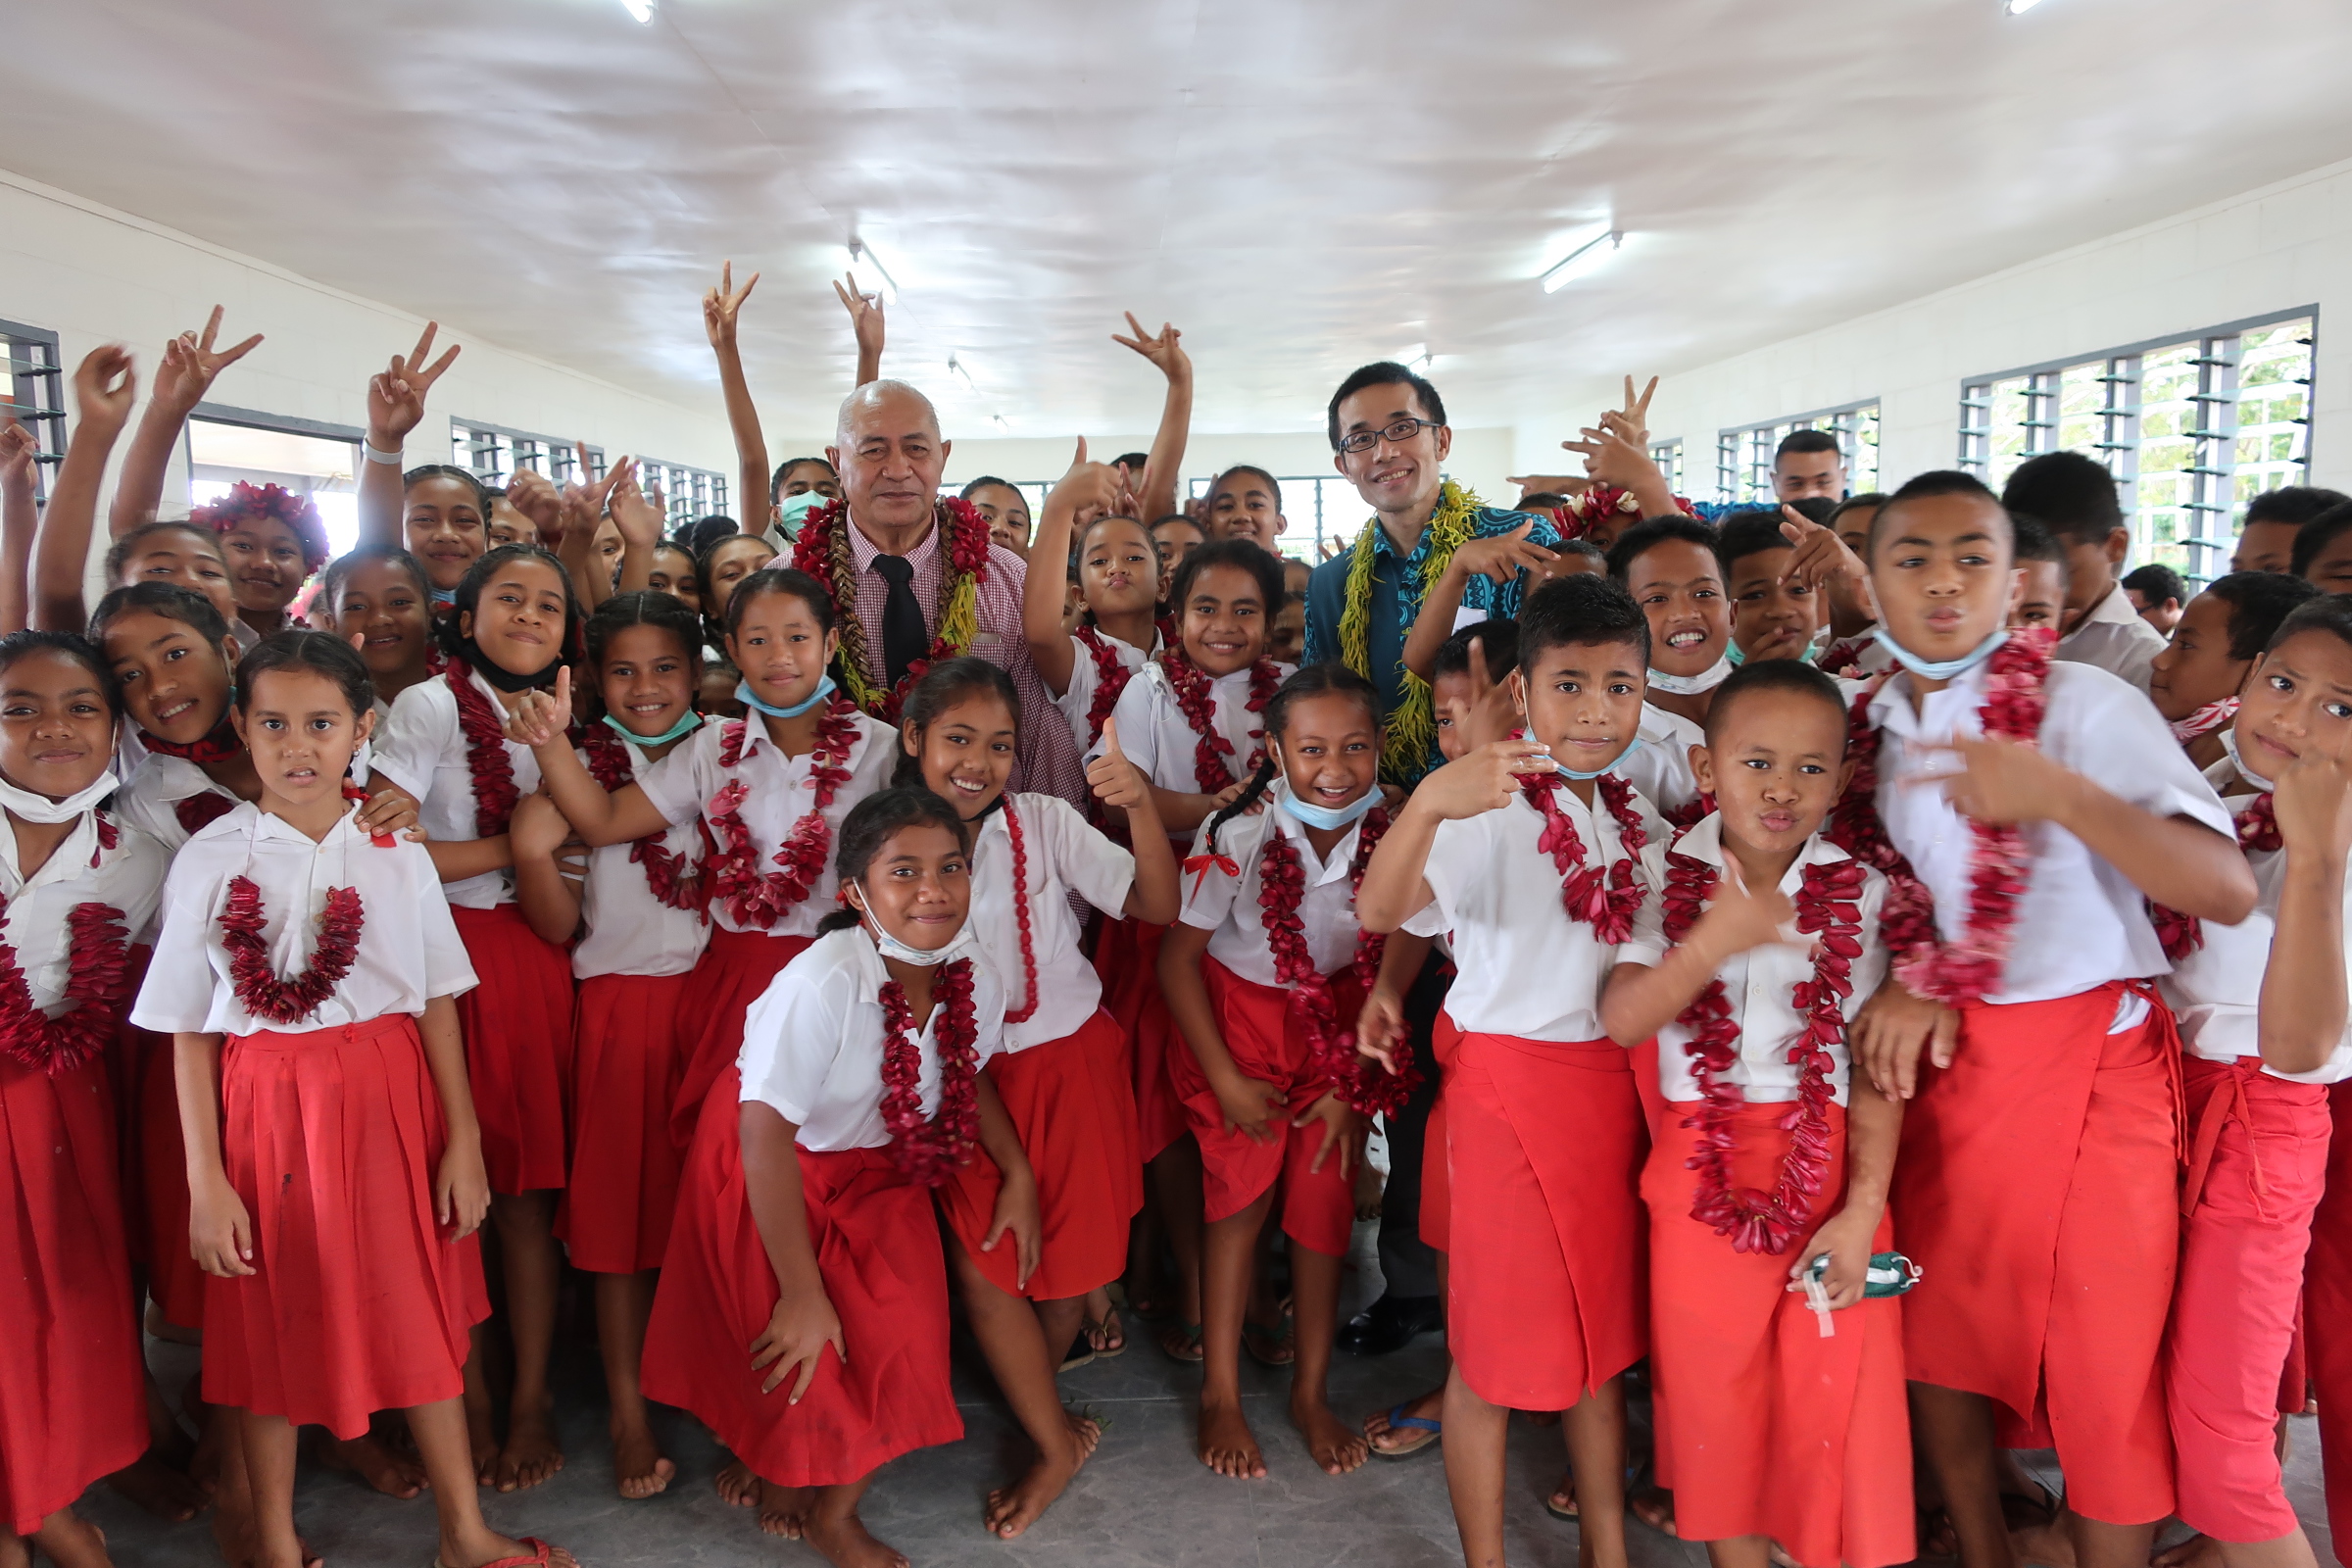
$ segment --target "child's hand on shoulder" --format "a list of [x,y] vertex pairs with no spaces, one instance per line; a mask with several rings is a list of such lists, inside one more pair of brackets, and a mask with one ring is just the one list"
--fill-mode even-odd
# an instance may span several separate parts
[[490,1197],[484,1161],[478,1138],[451,1137],[439,1164],[435,1182],[435,1211],[440,1224],[450,1228],[456,1241],[471,1235],[480,1227],[488,1211]]
[[372,783],[358,809],[356,825],[370,836],[381,838],[406,833],[412,841],[421,842],[424,836],[419,819],[419,806],[415,797],[397,784],[378,778]]
[[1952,1064],[1960,1015],[1942,1004],[1920,998],[1889,976],[1861,1007],[1848,1037],[1852,1062],[1856,1073],[1866,1077],[1889,1102],[1913,1099],[1917,1090],[1919,1058],[1925,1052],[1937,1068]]
[[1803,1292],[1803,1281],[1817,1258],[1827,1255],[1830,1260],[1822,1281],[1832,1310],[1846,1308],[1864,1299],[1869,1266],[1879,1216],[1843,1208],[1820,1227],[1796,1252],[1796,1259],[1789,1271],[1788,1292]]
[[752,1368],[770,1368],[760,1388],[763,1394],[772,1393],[797,1370],[800,1374],[786,1401],[797,1405],[812,1381],[822,1352],[829,1345],[846,1367],[846,1344],[840,1319],[828,1297],[821,1289],[781,1295],[763,1331],[752,1346]]
[[569,664],[560,667],[553,691],[530,689],[521,693],[515,707],[508,716],[505,727],[507,739],[535,749],[561,742],[568,744],[567,731],[572,718],[571,670]]
[[191,1256],[203,1272],[224,1278],[252,1276],[257,1272],[251,1263],[253,1247],[251,1218],[244,1202],[223,1175],[216,1182],[204,1182],[190,1188],[189,1229]]
[[1336,1093],[1327,1091],[1298,1118],[1300,1123],[1322,1122],[1325,1134],[1310,1161],[1310,1173],[1319,1173],[1336,1152],[1341,1178],[1352,1178],[1355,1163],[1361,1154],[1368,1123],[1364,1115],[1341,1100]]
[[1485,744],[1427,775],[1414,790],[1412,804],[1446,820],[1464,819],[1503,808],[1520,789],[1525,776],[1551,772],[1555,767],[1546,746],[1534,740],[1504,740]]

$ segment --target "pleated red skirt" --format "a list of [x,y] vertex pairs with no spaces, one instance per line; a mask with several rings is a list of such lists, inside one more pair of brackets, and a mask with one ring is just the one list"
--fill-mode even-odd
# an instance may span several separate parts
[[[1169,1081],[1181,1098],[1191,1130],[1201,1150],[1204,1218],[1211,1223],[1242,1212],[1281,1182],[1282,1229],[1295,1242],[1329,1255],[1345,1255],[1353,1227],[1353,1177],[1342,1175],[1338,1150],[1323,1159],[1320,1171],[1311,1168],[1325,1139],[1325,1123],[1298,1119],[1331,1086],[1312,1061],[1306,1039],[1291,1009],[1289,991],[1246,981],[1214,959],[1202,957],[1202,974],[1229,1055],[1243,1074],[1282,1089],[1287,1097],[1281,1135],[1263,1144],[1226,1126],[1222,1106],[1189,1045],[1179,1040],[1167,1056]],[[1332,979],[1339,1017],[1353,1018],[1363,1000],[1349,969]]]
[[652,1314],[642,1364],[647,1397],[690,1410],[761,1479],[783,1487],[855,1483],[902,1452],[959,1440],[964,1432],[949,1382],[949,1289],[929,1190],[907,1183],[883,1149],[798,1155],[808,1229],[824,1289],[842,1325],[847,1362],[826,1350],[801,1402],[788,1403],[789,1385],[761,1394],[768,1369],[753,1367],[751,1348],[766,1328],[780,1291],[751,1212],[742,1165],[738,1075],[730,1062],[711,1088],[685,1169],[679,1210]]
[[1448,1085],[1447,1150],[1453,1193],[1447,1342],[1466,1383],[1489,1403],[1529,1410],[1566,1410],[1647,1352],[1645,1228],[1638,1186],[1648,1140],[1628,1052],[1611,1041],[1550,1042],[1466,1032]]
[[2330,1533],[2337,1542],[2352,1541],[2352,1080],[2330,1086],[2329,1104],[2332,1129],[2324,1195],[2315,1212],[2305,1277],[2304,1315],[2306,1356],[2317,1402],[2322,1465]]
[[130,1250],[122,1210],[115,1100],[104,1063],[94,1061],[56,1075],[0,1059],[0,1498],[13,1531],[30,1536],[48,1515],[73,1503],[91,1483],[136,1460],[148,1446],[140,1343],[130,1287]]
[[1137,1111],[1141,1157],[1146,1163],[1155,1158],[1189,1129],[1183,1103],[1168,1075],[1170,1055],[1188,1054],[1160,993],[1156,969],[1158,950],[1166,928],[1132,918],[1103,918],[1093,962],[1102,983],[1102,1004],[1126,1035],[1131,1051],[1133,1094]]
[[599,975],[580,981],[574,1008],[572,1166],[556,1220],[556,1233],[566,1245],[572,1266],[589,1272],[626,1274],[660,1267],[667,1243],[684,1156],[670,1135],[670,1113],[682,1075],[681,1005],[692,976]]
[[255,1275],[208,1279],[203,1381],[206,1400],[326,1427],[340,1439],[361,1436],[374,1411],[435,1402],[461,1394],[469,1327],[479,1316],[467,1273],[473,1239],[459,1243],[436,1219],[433,1187],[447,1136],[445,1116],[413,1016],[397,1013],[368,1023],[298,1033],[272,1031],[229,1038],[222,1062],[223,1166],[252,1219]]
[[984,1150],[939,1189],[940,1208],[968,1253],[998,1289],[1041,1301],[1079,1297],[1119,1277],[1125,1266],[1130,1222],[1144,1200],[1126,1040],[1108,1013],[1100,1008],[1071,1036],[993,1057],[986,1067],[1036,1175],[1042,1219],[1040,1262],[1024,1290],[1017,1282],[1017,1259],[1008,1240],[983,1251],[1003,1178]]
[[1461,1032],[1448,1013],[1441,1009],[1433,1020],[1432,1047],[1439,1073],[1439,1088],[1426,1122],[1418,1233],[1425,1244],[1439,1251],[1450,1250],[1451,1175],[1446,1154],[1446,1086],[1461,1042]]
[[508,903],[486,910],[452,906],[452,911],[479,983],[456,999],[491,1191],[505,1195],[563,1188],[566,1179],[569,1102],[572,1077],[572,983],[567,954],[535,934],[517,906]]
[[718,1077],[734,1067],[741,1050],[747,1010],[790,961],[812,943],[812,937],[731,932],[714,925],[703,956],[688,976],[689,983],[679,1003],[683,1058],[675,1097],[669,1106],[671,1138],[677,1150],[685,1151],[694,1141],[705,1102]]
[[2330,1131],[2326,1088],[2270,1077],[2257,1056],[2225,1063],[2187,1056],[2183,1067],[2192,1135],[2180,1274],[2165,1349],[2165,1388],[2177,1460],[2180,1518],[2204,1535],[2229,1543],[2267,1543],[2297,1529],[2274,1444],[2281,1374],[2293,1344],[2312,1216],[2324,1187]]
[[2157,1000],[2141,1026],[2108,1034],[2124,987],[2114,984],[2053,1002],[1964,1007],[1953,1066],[1928,1070],[1906,1116],[1890,1200],[1899,1248],[1924,1267],[1926,1284],[1905,1302],[1906,1362],[1911,1379],[1989,1396],[2003,1406],[2005,1446],[2058,1448],[2071,1505],[2090,1520],[2126,1526],[2160,1520],[2174,1510],[2173,1459],[2159,1366],[2177,1269],[2180,1233],[2179,1043],[2169,1010]]
[[[1688,1163],[1698,1152],[1698,1133],[1682,1125],[1696,1103],[1661,1102],[1665,1106],[1641,1181],[1649,1219],[1652,1375],[1658,1411],[1658,1479],[1674,1491],[1679,1538],[1702,1542],[1767,1535],[1806,1568],[1878,1568],[1913,1560],[1916,1548],[1900,1298],[1867,1299],[1833,1315],[1834,1337],[1823,1338],[1803,1296],[1787,1291],[1793,1254],[1738,1253],[1729,1239],[1690,1215],[1698,1184]],[[1777,1181],[1789,1135],[1778,1126],[1788,1104],[1743,1105],[1734,1118],[1730,1182],[1770,1192]],[[1831,1160],[1813,1217],[1818,1223],[1837,1213],[1845,1182],[1845,1113],[1832,1105]],[[1892,1220],[1883,1217],[1874,1249],[1892,1247]]]

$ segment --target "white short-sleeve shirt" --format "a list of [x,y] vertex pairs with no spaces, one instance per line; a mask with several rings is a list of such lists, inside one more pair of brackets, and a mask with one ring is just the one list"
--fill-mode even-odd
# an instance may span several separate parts
[[[2253,913],[2233,927],[2201,921],[2202,946],[2173,965],[2172,973],[2158,983],[2175,1013],[2185,1052],[2204,1059],[2224,1061],[2260,1056],[2259,1003],[2274,936],[2286,860],[2283,851],[2247,850],[2247,858],[2257,880],[2258,898]],[[2352,1078],[2352,1027],[2324,1065],[2309,1073],[2284,1073],[2266,1065],[2263,1072],[2292,1082],[2330,1084]],[[2207,772],[2208,781],[2236,790],[2227,802],[2234,813],[2241,813],[2256,801],[2226,758]],[[2352,888],[2346,890],[2347,928],[2352,930]],[[2347,953],[2347,973],[2352,977],[2352,952]]]
[[[1310,956],[1319,974],[1330,976],[1353,961],[1360,926],[1355,912],[1351,869],[1361,834],[1361,818],[1334,847],[1328,858],[1317,856],[1302,822],[1288,809],[1288,783],[1280,780],[1265,794],[1266,809],[1255,815],[1237,815],[1226,821],[1218,832],[1217,853],[1236,864],[1238,875],[1210,865],[1184,870],[1181,923],[1211,932],[1206,954],[1244,980],[1269,987],[1280,985],[1259,901],[1262,884],[1262,853],[1269,833],[1279,833],[1297,853],[1305,881],[1298,911]],[[1206,821],[1198,832],[1194,855],[1206,855]]]
[[[1070,638],[1072,662],[1068,686],[1054,701],[1057,709],[1070,723],[1078,751],[1089,754],[1097,738],[1087,722],[1102,681],[1094,653],[1085,641],[1074,635]],[[1125,641],[1097,630],[1094,635],[1111,652],[1120,666],[1130,671],[1138,670],[1162,650],[1156,633],[1150,654]]]
[[1702,725],[1645,702],[1638,733],[1640,744],[1623,756],[1611,770],[1633,783],[1642,796],[1661,811],[1677,809],[1698,799],[1699,790],[1690,757],[1690,746],[1705,744]]
[[[1520,794],[1496,810],[1440,824],[1424,871],[1439,919],[1407,927],[1448,931],[1457,972],[1446,1008],[1462,1031],[1560,1042],[1603,1039],[1597,1003],[1609,970],[1620,956],[1654,965],[1662,956],[1656,945],[1641,941],[1641,922],[1624,948],[1602,943],[1589,923],[1571,920],[1562,904],[1561,882],[1550,856],[1538,848],[1545,817]],[[1556,798],[1586,849],[1587,864],[1611,865],[1627,857],[1616,821],[1604,806],[1596,814],[1564,787]],[[1664,843],[1666,825],[1637,794],[1647,842]],[[1647,868],[1639,868],[1647,901],[1657,897]]]
[[[670,754],[641,770],[637,783],[664,819],[678,826],[701,820],[713,798],[730,783],[741,781],[749,792],[736,809],[758,852],[762,875],[778,869],[773,860],[802,817],[814,807],[813,752],[787,758],[756,718],[706,724]],[[848,753],[849,778],[840,785],[823,814],[835,842],[843,820],[858,801],[888,785],[898,756],[898,732],[860,712],[853,716],[858,732]],[[832,855],[828,851],[821,874],[808,896],[766,929],[738,921],[717,899],[710,906],[711,918],[724,930],[809,937],[824,914],[838,907]],[[721,764],[727,729],[742,724],[740,758],[732,768]]]
[[[879,996],[889,975],[871,939],[861,927],[836,931],[815,941],[783,969],[748,1010],[740,1058],[741,1101],[765,1102],[799,1128],[798,1145],[813,1153],[887,1147],[893,1138],[881,1115],[884,1014]],[[984,956],[973,961],[976,1051],[981,1063],[1001,1051],[1004,995],[1002,982]],[[936,1114],[941,1094],[936,1029],[944,1009],[936,1005],[914,1040],[920,1052],[918,1086],[925,1114]]]
[[2119,585],[2111,588],[2070,632],[2057,643],[2053,658],[2058,661],[2082,663],[2105,669],[2145,695],[2151,682],[2153,660],[2168,647],[2166,639],[2132,608],[2128,596]]
[[[468,752],[456,696],[446,675],[437,675],[403,690],[394,701],[391,714],[378,733],[371,770],[399,784],[418,800],[420,822],[431,840],[454,843],[479,840],[476,800]],[[512,869],[495,871],[444,884],[447,901],[452,906],[485,909],[514,901]],[[530,748],[501,739],[512,768],[516,797],[538,791],[542,779]],[[496,690],[476,672],[465,675],[503,720],[505,710]]]
[[[2001,990],[1986,1002],[2015,1004],[2073,996],[2116,980],[2162,975],[2170,969],[2140,893],[2123,874],[2054,823],[2037,822],[2024,829],[2032,858]],[[1950,941],[1967,925],[1973,841],[1969,823],[1937,786],[1918,779],[1951,770],[1950,737],[1980,735],[1985,664],[1980,663],[1913,710],[1908,673],[1894,675],[1870,702],[1870,714],[1882,731],[1878,803],[1886,830],[1933,897],[1939,931]],[[2185,816],[2226,835],[2232,832],[2230,816],[2144,695],[2111,674],[2083,663],[2053,662],[2048,671],[2039,747],[2044,754],[2118,797],[2161,816]],[[2119,1013],[2119,1028],[2134,1020]]]
[[[701,910],[676,908],[656,899],[633,842],[600,847],[590,852],[581,897],[585,931],[571,951],[573,974],[581,980],[601,975],[664,976],[685,973],[694,967],[708,943],[709,924]],[[699,819],[691,816],[659,836],[660,847],[684,860],[684,869],[692,869],[703,858],[703,840]],[[620,737],[632,776],[648,768],[643,748]]]
[[[1798,943],[1778,943],[1733,956],[1717,973],[1740,1035],[1738,1059],[1719,1081],[1738,1086],[1749,1102],[1788,1102],[1795,1099],[1800,1073],[1788,1059],[1788,1049],[1809,1027],[1809,1018],[1792,1005],[1793,988],[1813,978],[1815,946],[1809,937]],[[1848,1024],[1885,978],[1889,960],[1879,927],[1887,882],[1876,868],[1863,867],[1863,891],[1858,901],[1860,953],[1847,969],[1851,990],[1841,1007]],[[1690,1031],[1675,1022],[1658,1031],[1658,1068],[1662,1093],[1669,1102],[1693,1102],[1701,1098],[1689,1054]],[[1807,867],[1844,862],[1851,858],[1817,833],[1802,849],[1778,885],[1792,902],[1799,896]],[[1724,864],[1720,814],[1709,814],[1681,839],[1675,850],[1721,871]],[[1636,942],[1665,949],[1662,900],[1646,901],[1637,922]],[[1830,1077],[1838,1103],[1847,1103],[1850,1060],[1843,1037],[1829,1048],[1835,1064]],[[1654,845],[1643,853],[1657,886],[1665,885],[1667,851]]]
[[[162,927],[131,1021],[158,1032],[305,1031],[368,1022],[396,1013],[420,1014],[430,1000],[467,991],[477,982],[427,849],[403,837],[379,846],[356,826],[356,812],[348,809],[321,841],[247,803],[195,834],[177,855],[167,883]],[[292,1025],[253,1017],[236,998],[219,920],[233,877],[249,877],[260,889],[266,920],[263,936],[278,978],[291,979],[312,961],[329,890],[355,888],[362,901],[362,928],[353,967],[319,1007]]]
[[1013,860],[1007,810],[1016,814],[1022,832],[1032,955],[1037,967],[1037,1005],[1028,1020],[1004,1025],[1004,1050],[1009,1053],[1068,1037],[1086,1024],[1101,1004],[1101,979],[1080,949],[1081,924],[1068,896],[1072,892],[1112,918],[1120,916],[1133,884],[1134,857],[1085,821],[1079,811],[1059,797],[1026,792],[1005,797],[1005,809],[992,810],[977,825],[971,858],[970,929],[1005,987],[1007,1010],[1019,1010],[1028,999],[1014,901]]
[[[1203,793],[1195,769],[1199,735],[1181,711],[1163,665],[1154,660],[1127,684],[1113,712],[1122,751],[1157,788],[1180,793]],[[1263,750],[1263,714],[1250,711],[1250,671],[1246,667],[1210,682],[1212,726],[1234,749],[1224,761],[1236,781],[1247,781]],[[1102,754],[1099,742],[1086,753],[1087,761]],[[1276,664],[1279,675],[1287,679],[1294,666]]]
[[186,843],[191,834],[178,817],[179,802],[207,795],[218,797],[225,808],[242,803],[234,792],[217,783],[195,763],[183,759],[147,751],[129,781],[116,796],[115,808],[122,819],[173,853]]
[[155,839],[118,820],[109,820],[116,846],[105,850],[92,812],[85,812],[29,879],[20,873],[16,833],[0,822],[0,894],[7,902],[0,934],[13,954],[34,1007],[54,1016],[60,1009],[72,972],[71,912],[84,903],[103,903],[122,913],[122,937],[127,944],[144,940],[159,907],[172,855]]

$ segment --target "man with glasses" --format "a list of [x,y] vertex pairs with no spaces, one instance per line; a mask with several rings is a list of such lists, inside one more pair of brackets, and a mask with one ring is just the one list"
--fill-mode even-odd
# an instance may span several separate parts
[[[1374,512],[1351,548],[1315,567],[1307,583],[1305,662],[1340,660],[1378,688],[1384,730],[1382,777],[1407,788],[1440,760],[1429,686],[1402,668],[1403,644],[1429,591],[1453,563],[1469,574],[1456,623],[1516,614],[1528,571],[1549,571],[1560,535],[1549,517],[1489,507],[1441,471],[1452,439],[1437,389],[1401,365],[1384,362],[1362,367],[1344,381],[1328,407],[1328,433],[1339,468]],[[1405,1017],[1425,1086],[1399,1113],[1385,1118],[1391,1163],[1378,1243],[1385,1294],[1343,1328],[1338,1343],[1357,1354],[1382,1354],[1444,1325],[1432,1250],[1419,1238],[1418,1214],[1426,1125],[1437,1078],[1428,1036],[1445,989],[1435,955],[1405,1000]]]

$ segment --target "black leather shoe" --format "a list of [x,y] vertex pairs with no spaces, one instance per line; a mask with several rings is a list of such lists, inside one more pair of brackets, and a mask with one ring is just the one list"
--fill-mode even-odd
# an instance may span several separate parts
[[1385,1294],[1342,1327],[1337,1336],[1338,1348],[1358,1355],[1383,1355],[1396,1350],[1421,1334],[1438,1331],[1445,1325],[1440,1297],[1405,1298]]

